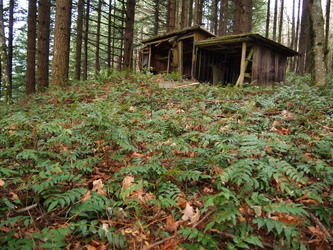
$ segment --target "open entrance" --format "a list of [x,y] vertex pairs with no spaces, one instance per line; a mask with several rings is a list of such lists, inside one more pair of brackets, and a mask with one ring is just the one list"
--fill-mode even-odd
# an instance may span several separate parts
[[185,77],[187,78],[191,78],[192,76],[192,72],[193,54],[194,37],[189,37],[189,38],[183,39],[181,41],[182,46],[181,47],[182,65],[182,70],[181,74]]
[[209,82],[213,84],[237,84],[240,82],[246,81],[251,82],[252,74],[252,66],[253,46],[242,47],[242,44],[236,46],[215,46],[210,48],[206,47],[198,47],[196,54],[197,58],[196,67],[196,77],[199,81],[204,82]]

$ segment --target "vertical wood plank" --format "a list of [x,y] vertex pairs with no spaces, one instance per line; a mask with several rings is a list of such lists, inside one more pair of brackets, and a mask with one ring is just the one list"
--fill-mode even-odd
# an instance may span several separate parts
[[178,71],[180,75],[183,75],[183,41],[181,41],[183,40],[179,41],[178,46],[179,55],[178,58]]
[[243,42],[242,45],[241,61],[240,66],[240,74],[238,79],[236,83],[236,86],[242,86],[242,85],[244,81],[244,77],[246,68],[245,69],[246,63],[245,65],[246,61],[246,46],[247,48],[246,42]]

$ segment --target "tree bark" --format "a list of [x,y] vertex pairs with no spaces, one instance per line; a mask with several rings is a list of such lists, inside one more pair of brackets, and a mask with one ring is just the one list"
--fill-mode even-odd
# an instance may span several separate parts
[[95,62],[95,71],[98,72],[100,71],[100,46],[101,28],[101,17],[102,13],[101,12],[102,4],[102,0],[100,0],[98,1],[97,16],[97,21],[96,38],[96,45]]
[[155,36],[158,35],[159,31],[159,27],[160,17],[159,19],[160,11],[160,0],[155,0],[154,13],[154,30],[153,32]]
[[275,0],[274,12],[273,23],[273,40],[276,40],[277,32],[277,24],[278,8],[278,0]]
[[227,0],[221,0],[220,5],[220,13],[219,26],[218,35],[221,36],[225,36],[227,33],[227,27],[228,13],[228,9],[229,1]]
[[54,51],[52,67],[52,84],[59,86],[67,86],[69,82],[68,83],[69,64],[70,42],[71,13],[72,1],[70,0],[57,0],[56,3],[55,29],[54,36]]
[[136,1],[134,0],[129,0],[127,1],[126,12],[126,22],[125,33],[124,54],[124,69],[132,69],[133,67],[133,47],[134,31],[134,27],[135,9]]
[[266,25],[265,36],[267,39],[269,36],[270,20],[270,8],[271,0],[268,0],[267,5],[266,21]]
[[83,18],[84,4],[83,0],[78,0],[77,9],[77,23],[76,27],[77,31],[76,42],[75,63],[74,79],[79,80],[80,80],[81,74],[81,62],[82,48],[83,28]]
[[309,0],[310,19],[311,35],[312,57],[312,84],[319,86],[326,85],[327,82],[326,77],[326,70],[324,58],[325,58],[324,51],[324,44],[323,42],[325,37],[324,28],[324,20],[322,12],[321,0]]
[[298,57],[297,73],[302,74],[311,72],[311,60],[310,53],[311,49],[310,34],[310,20],[309,5],[309,1],[311,0],[303,0],[302,16],[301,23],[299,39],[299,53],[302,55]]
[[192,7],[194,2],[193,1],[195,0],[189,0],[189,5],[188,20],[188,26],[190,27],[192,26],[193,16],[193,9]]
[[166,30],[168,33],[174,31],[176,27],[176,22],[175,24],[176,18],[176,0],[168,0],[167,13]]
[[4,90],[4,100],[6,104],[10,104],[12,101],[11,90],[8,88],[10,88],[9,83],[9,79],[7,51],[5,34],[4,27],[3,6],[3,0],[0,0],[0,50],[1,68],[1,72],[2,86]]
[[252,0],[238,0],[236,1],[235,2],[234,23],[233,32],[234,34],[238,34],[250,32],[252,29],[252,7],[253,5]]
[[84,54],[83,71],[83,79],[86,80],[87,80],[88,76],[88,48],[89,28],[89,24],[90,6],[90,0],[87,0],[86,4],[85,19],[85,23],[84,40]]
[[36,34],[36,23],[37,11],[36,0],[29,0],[28,17],[28,24],[27,45],[27,56],[26,77],[26,94],[30,94],[35,93],[36,89]]
[[13,50],[14,30],[14,12],[15,0],[10,0],[9,3],[9,15],[8,34],[8,62],[9,82],[9,88],[10,92],[9,95],[12,96],[12,84],[13,86],[12,78],[13,58]]
[[109,0],[108,18],[108,36],[107,53],[107,62],[108,68],[111,68],[111,65],[112,55],[111,55],[113,43],[112,42],[112,29],[114,25],[112,25],[112,0]]
[[203,23],[202,24],[203,10],[203,0],[195,0],[194,18],[194,24],[197,25],[202,25]]
[[279,32],[278,39],[278,43],[281,43],[282,39],[282,35],[283,19],[284,4],[284,0],[281,0],[280,18],[279,23]]
[[331,0],[326,0],[326,10],[325,17],[326,15],[325,32],[325,41],[324,45],[325,59],[325,63],[327,71],[329,71],[328,63],[329,47],[329,38],[330,24]]
[[189,9],[188,0],[183,0],[182,3],[181,21],[181,29],[188,27],[188,11]]
[[218,22],[218,0],[212,0],[212,16],[211,31],[212,33],[217,34]]
[[49,70],[50,40],[50,7],[51,5],[50,0],[39,0],[38,13],[38,43],[37,66],[37,88],[38,92],[44,92],[49,86]]

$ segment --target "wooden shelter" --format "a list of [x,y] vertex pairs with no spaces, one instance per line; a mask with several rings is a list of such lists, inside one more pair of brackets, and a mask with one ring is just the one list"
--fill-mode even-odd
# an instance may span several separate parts
[[139,67],[142,69],[146,68],[155,73],[167,73],[176,72],[189,78],[194,78],[195,53],[194,44],[197,41],[203,40],[211,37],[215,37],[215,35],[204,29],[199,26],[193,26],[182,30],[156,36],[141,42],[144,44],[140,54]]
[[258,34],[244,34],[221,37],[217,37],[213,34],[199,26],[194,26],[185,29],[158,36],[142,41],[144,45],[141,51],[140,56],[139,65],[141,69],[145,68],[155,73],[166,73],[177,72],[183,76],[204,82],[241,85],[245,82],[254,83],[258,85],[270,84],[284,81],[287,67],[287,57],[298,55],[297,52],[278,43],[262,36]]
[[254,83],[259,85],[270,84],[284,81],[287,67],[287,57],[298,55],[297,52],[271,40],[256,34],[241,34],[230,36],[213,38],[195,42],[196,56],[196,60],[194,74],[194,78],[203,82],[210,82],[214,84],[221,83],[225,84],[228,83],[240,85],[244,82]]

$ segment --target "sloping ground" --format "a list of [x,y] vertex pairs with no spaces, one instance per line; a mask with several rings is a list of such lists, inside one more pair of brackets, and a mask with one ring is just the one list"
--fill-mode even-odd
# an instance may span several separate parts
[[302,84],[263,89],[253,87],[244,89],[222,88],[200,85],[189,88],[161,88],[146,76],[116,75],[106,81],[79,83],[65,90],[57,89],[46,95],[36,96],[9,107],[0,107],[0,249],[58,248],[89,249],[123,248],[132,249],[173,249],[178,246],[186,249],[267,248],[313,248],[328,249],[332,247],[333,187],[333,91],[331,86],[321,89]]

